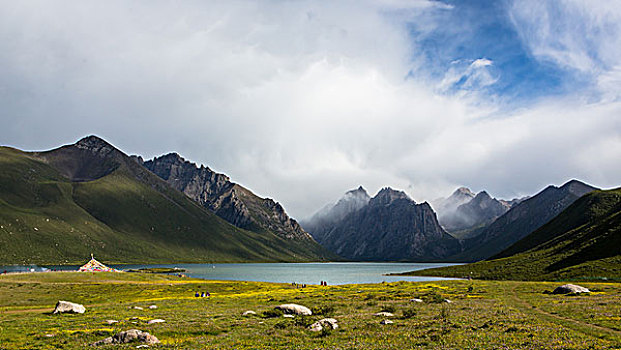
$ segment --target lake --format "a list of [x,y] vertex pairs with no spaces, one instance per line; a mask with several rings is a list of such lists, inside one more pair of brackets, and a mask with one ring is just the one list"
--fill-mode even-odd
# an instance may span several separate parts
[[[318,284],[322,281],[327,281],[329,285],[407,281],[426,281],[443,280],[447,278],[404,276],[385,276],[385,274],[411,271],[429,268],[456,265],[451,263],[400,263],[332,262],[330,263],[246,263],[224,264],[161,264],[139,265],[108,265],[115,268],[123,270],[156,267],[181,268],[186,270],[185,274],[191,277],[212,280],[260,281],[264,282],[314,284]],[[34,266],[0,266],[0,271],[28,271],[32,269],[42,272],[45,268]],[[78,266],[64,265],[66,266],[45,266],[49,268],[59,270],[77,270]]]

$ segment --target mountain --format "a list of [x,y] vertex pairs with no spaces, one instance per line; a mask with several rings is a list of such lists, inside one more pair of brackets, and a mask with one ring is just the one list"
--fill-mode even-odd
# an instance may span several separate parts
[[442,222],[446,218],[452,216],[458,207],[471,201],[476,195],[468,188],[464,187],[460,187],[453,192],[448,198],[439,198],[431,202],[432,206],[437,213],[439,221]]
[[487,225],[509,210],[511,206],[507,202],[498,200],[491,197],[486,191],[481,191],[473,198],[465,203],[458,206],[453,212],[445,213],[439,221],[444,228],[450,232],[455,232],[472,229]]
[[204,262],[227,261],[308,261],[334,257],[312,240],[287,239],[269,232],[257,233],[235,227],[173,188],[138,162],[136,157],[131,158],[100,138],[90,135],[76,143],[45,152],[24,152],[6,147],[0,149],[0,263],[8,264],[43,263],[49,264],[82,262],[92,252],[100,259],[111,262]]
[[[595,280],[614,280],[621,281],[621,220],[621,187],[613,190],[601,191],[591,191],[578,199],[550,221],[497,255],[491,260],[464,265],[413,272],[418,275],[461,277],[468,276],[485,279],[538,280],[566,280],[570,279]],[[571,187],[585,189],[583,184],[575,184]]]
[[232,182],[226,175],[217,173],[202,165],[200,167],[184,159],[176,153],[172,153],[144,162],[144,166],[164,180],[174,188],[184,193],[189,197],[215,213],[221,218],[238,227],[256,232],[270,232],[287,239],[312,241],[311,236],[293,219],[288,216],[281,205],[268,198],[261,198],[242,186]]
[[329,230],[348,215],[360,209],[368,204],[371,198],[363,187],[359,186],[357,189],[351,190],[345,193],[346,194],[334,204],[327,205],[316,213],[309,219],[302,222],[302,226],[321,244],[324,237]]
[[[324,247],[348,259],[364,261],[424,261],[439,260],[460,250],[459,241],[445,232],[438,223],[436,216],[430,205],[426,203],[417,204],[403,192],[388,188],[384,188],[365,205],[356,210],[351,211],[325,231],[321,238],[321,242]],[[364,194],[359,193],[359,197],[364,198]]]
[[596,188],[576,180],[572,180],[560,187],[550,186],[530,198],[519,203],[486,227],[478,231],[477,235],[464,241],[464,251],[451,258],[457,261],[474,261],[486,259],[502,251],[545,224],[559,214],[580,197],[587,193],[596,190]]

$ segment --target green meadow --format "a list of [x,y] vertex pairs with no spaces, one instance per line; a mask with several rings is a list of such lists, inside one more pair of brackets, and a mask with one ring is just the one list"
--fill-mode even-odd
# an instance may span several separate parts
[[[0,349],[84,349],[94,342],[121,331],[134,328],[150,332],[162,342],[150,347],[160,349],[195,349],[210,348],[243,349],[277,348],[288,349],[552,349],[617,349],[621,347],[621,283],[580,283],[592,291],[587,295],[558,295],[548,294],[560,283],[462,280],[433,282],[411,282],[296,288],[288,284],[209,281],[155,274],[53,272],[0,275]],[[311,308],[314,315],[285,318],[273,309],[281,303],[297,303]],[[84,314],[50,314],[59,299],[84,304],[87,310]],[[312,333],[307,326],[323,317],[332,317],[338,320],[339,329]],[[139,343],[114,345],[101,348],[134,349]],[[194,298],[196,291],[211,293],[211,298]],[[392,312],[394,317],[377,317],[372,314],[383,311]],[[162,318],[164,323],[148,325],[148,320]],[[257,316],[241,316],[246,309],[255,311]],[[393,320],[392,324],[379,324],[384,319]],[[110,319],[120,321],[110,325],[105,322]],[[412,302],[411,298],[421,298],[423,302]]]

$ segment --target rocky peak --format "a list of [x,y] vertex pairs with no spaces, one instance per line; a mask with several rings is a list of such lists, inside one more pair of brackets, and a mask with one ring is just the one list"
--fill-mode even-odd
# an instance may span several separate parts
[[375,205],[390,205],[395,201],[400,199],[404,199],[409,201],[414,202],[405,192],[401,191],[395,190],[389,187],[385,187],[374,197],[370,200],[370,204]]
[[597,189],[597,188],[593,187],[582,182],[574,179],[572,179],[560,187],[560,189],[568,193],[574,194],[575,195],[579,197],[583,196],[585,194]]
[[92,153],[97,154],[104,156],[111,153],[116,150],[116,148],[101,138],[94,135],[86,136],[77,142],[76,142],[74,146],[79,149],[91,151]]
[[475,195],[469,188],[465,187],[460,187],[454,191],[450,197],[451,198],[455,199],[468,198],[473,198],[476,196]]

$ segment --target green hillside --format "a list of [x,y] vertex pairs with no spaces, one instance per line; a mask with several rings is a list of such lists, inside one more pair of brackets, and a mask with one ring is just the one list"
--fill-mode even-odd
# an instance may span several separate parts
[[101,260],[108,262],[199,262],[244,261],[296,261],[323,260],[331,256],[316,243],[286,240],[270,233],[255,233],[236,228],[171,188],[167,184],[122,153],[106,143],[104,155],[74,145],[43,153],[27,153],[5,147],[0,147],[0,256],[0,264],[53,264],[82,262],[92,253]]
[[585,280],[598,279],[621,280],[621,188],[607,191],[594,191],[580,198],[560,214],[548,223],[496,256],[498,259],[470,264],[412,272],[407,274],[433,276],[462,277],[472,276],[474,278],[489,279],[532,280]]

